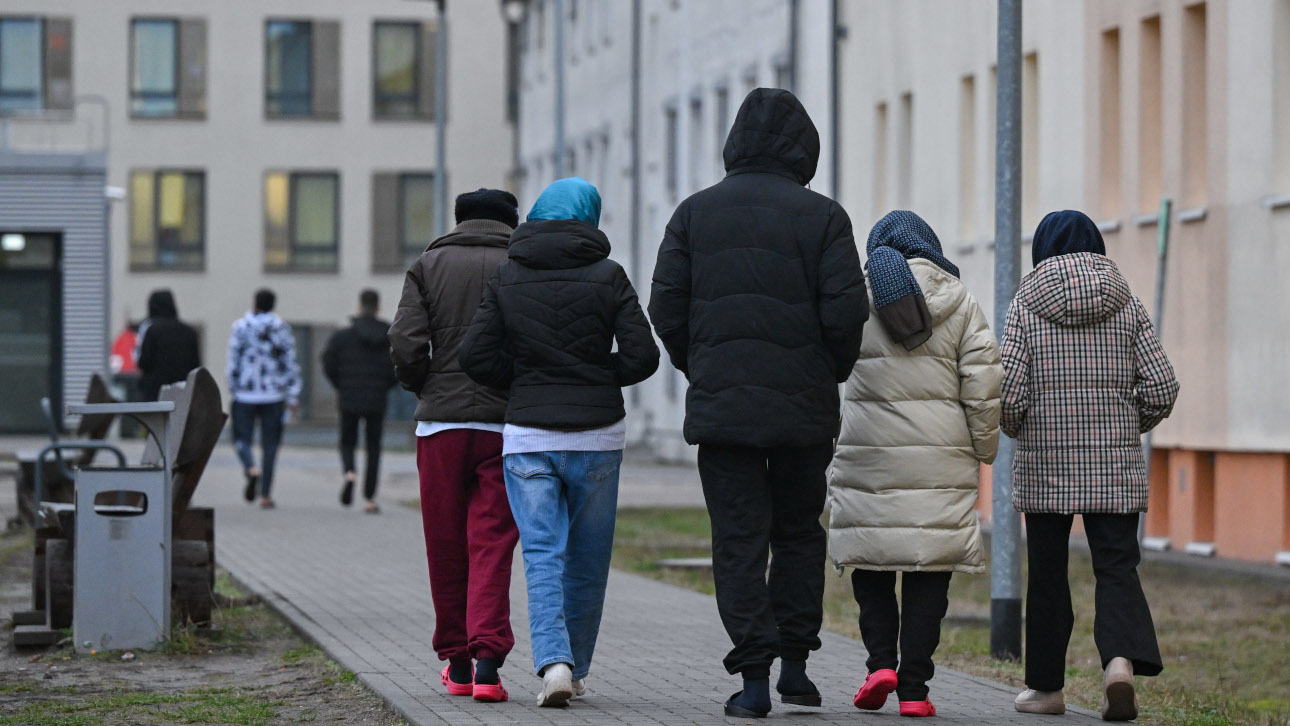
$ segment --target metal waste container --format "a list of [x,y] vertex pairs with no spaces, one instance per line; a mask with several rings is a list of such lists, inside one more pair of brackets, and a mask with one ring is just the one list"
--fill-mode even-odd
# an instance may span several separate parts
[[134,417],[155,438],[162,454],[159,465],[109,468],[85,468],[75,472],[75,554],[73,610],[73,638],[77,652],[129,649],[152,649],[168,638],[170,625],[172,509],[166,435],[168,413],[174,409],[174,402],[81,404],[68,406],[69,414],[110,413]]

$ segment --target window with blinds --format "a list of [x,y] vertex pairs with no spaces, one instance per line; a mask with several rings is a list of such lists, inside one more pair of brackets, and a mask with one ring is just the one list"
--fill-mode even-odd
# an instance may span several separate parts
[[141,18],[131,20],[130,71],[130,113],[138,118],[204,118],[206,113],[207,33],[205,19]]
[[435,213],[434,174],[427,171],[381,172],[373,175],[372,232],[372,268],[374,273],[402,273],[427,247],[435,238]]
[[305,172],[271,171],[266,174],[264,194],[265,234],[265,270],[273,272],[336,272],[338,268],[339,238],[339,175],[334,172]]
[[131,172],[129,193],[130,225],[129,263],[132,271],[168,270],[173,271],[202,271],[204,267],[205,211],[205,172],[198,170],[138,169]]
[[265,117],[272,119],[302,118],[307,119],[335,120],[339,118],[340,27],[339,22],[289,19],[271,19],[265,22]]
[[373,25],[372,65],[373,117],[378,120],[434,120],[436,109],[436,68],[438,35],[436,22],[377,21]]
[[69,18],[0,16],[0,115],[17,115],[45,111],[70,111],[73,107],[72,64],[72,22]]

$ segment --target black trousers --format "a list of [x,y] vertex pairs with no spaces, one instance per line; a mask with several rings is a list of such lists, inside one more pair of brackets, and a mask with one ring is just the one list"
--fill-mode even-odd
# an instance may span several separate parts
[[884,669],[898,670],[897,697],[902,701],[921,701],[927,698],[929,690],[926,684],[934,675],[933,655],[939,644],[942,621],[947,611],[951,572],[902,572],[902,595],[899,605],[896,596],[896,572],[863,570],[857,569],[852,572],[853,591],[860,610],[859,622],[862,638],[869,655],[866,665],[870,673]]
[[[714,576],[719,613],[734,646],[723,661],[728,672],[750,679],[767,677],[774,659],[805,660],[811,650],[819,649],[827,539],[820,522],[826,495],[826,470],[832,458],[832,441],[806,447],[758,448],[699,445],[698,457],[699,472],[712,527]],[[767,550],[772,556],[767,578]]]
[[356,472],[355,453],[358,439],[360,419],[365,423],[365,436],[366,458],[365,463],[364,498],[370,501],[375,497],[379,476],[379,466],[382,444],[384,412],[368,413],[355,413],[341,412],[340,427],[340,451],[344,473]]
[[[1137,675],[1152,676],[1159,674],[1163,667],[1150,610],[1137,573],[1140,556],[1137,533],[1139,514],[1082,514],[1096,580],[1094,634],[1103,667],[1114,657],[1129,658]],[[1026,611],[1025,682],[1029,688],[1042,691],[1055,691],[1064,688],[1066,654],[1074,622],[1068,578],[1069,538],[1074,515],[1050,514],[1025,514],[1029,570]]]

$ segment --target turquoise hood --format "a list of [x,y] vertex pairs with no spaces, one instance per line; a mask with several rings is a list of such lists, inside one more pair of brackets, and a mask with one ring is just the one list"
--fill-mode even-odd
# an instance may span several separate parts
[[554,181],[541,193],[527,216],[527,221],[575,219],[598,228],[601,210],[601,198],[595,186],[580,177],[573,177]]

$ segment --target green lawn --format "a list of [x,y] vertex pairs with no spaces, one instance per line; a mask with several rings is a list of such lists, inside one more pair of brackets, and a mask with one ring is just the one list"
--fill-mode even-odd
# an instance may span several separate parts
[[[1156,726],[1218,726],[1227,724],[1290,725],[1290,583],[1148,562],[1140,571],[1153,612],[1167,668],[1159,678],[1138,680],[1143,711],[1138,723]],[[710,532],[706,513],[700,509],[631,509],[620,511],[613,560],[617,568],[709,593],[714,589],[709,574],[659,568],[658,559],[710,555]],[[1023,688],[1021,664],[992,660],[988,654],[989,576],[955,575],[951,589],[951,605],[937,657],[938,664]],[[1094,585],[1090,559],[1085,552],[1072,552],[1070,570],[1077,623],[1068,655],[1067,701],[1095,709],[1100,695],[1100,663],[1092,637]],[[849,577],[839,577],[826,565],[825,628],[858,639],[857,608],[851,595]]]

